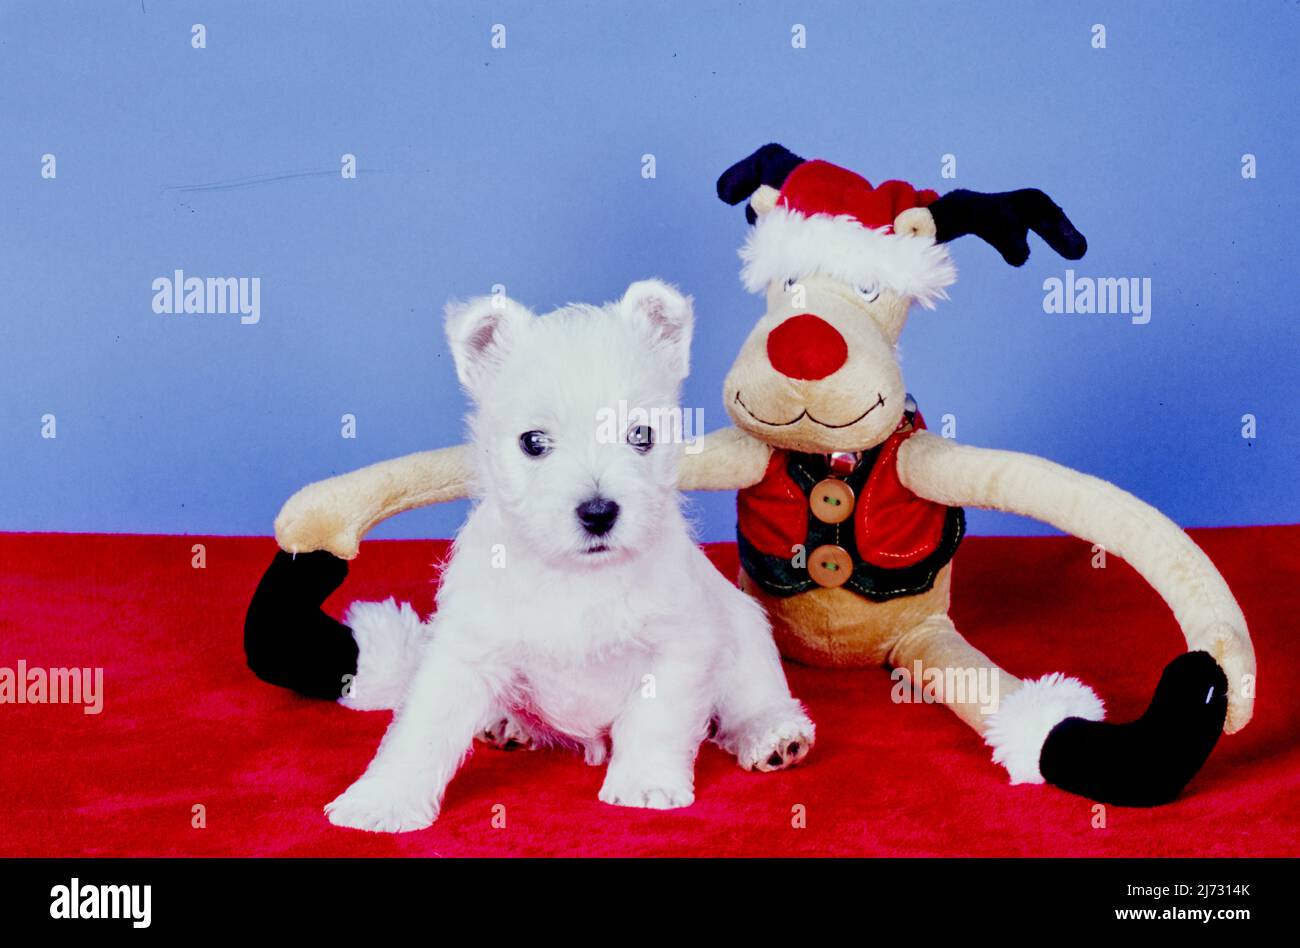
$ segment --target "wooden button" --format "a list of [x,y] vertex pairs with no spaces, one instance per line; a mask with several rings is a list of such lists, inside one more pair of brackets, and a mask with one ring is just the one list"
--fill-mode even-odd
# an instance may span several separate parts
[[837,545],[824,545],[815,549],[809,556],[808,569],[810,577],[817,585],[827,588],[834,588],[843,585],[851,576],[853,563],[849,553],[843,548]]
[[822,522],[830,524],[841,523],[850,517],[853,511],[855,499],[852,488],[842,480],[835,478],[828,478],[816,483],[809,496],[809,503],[813,515]]

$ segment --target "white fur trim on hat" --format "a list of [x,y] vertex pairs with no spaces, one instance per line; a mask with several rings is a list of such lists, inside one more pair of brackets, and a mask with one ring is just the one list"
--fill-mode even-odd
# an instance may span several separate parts
[[1036,680],[1025,681],[1022,687],[1001,699],[998,710],[991,716],[985,735],[985,742],[993,748],[992,761],[1007,768],[1012,784],[1045,782],[1039,768],[1042,747],[1050,731],[1065,718],[1077,717],[1098,722],[1105,717],[1104,704],[1093,690],[1075,678],[1053,673]]
[[350,628],[359,648],[358,669],[350,688],[338,703],[355,710],[372,710],[393,709],[399,706],[406,694],[424,645],[428,638],[429,630],[409,603],[404,602],[399,606],[392,597],[382,602],[353,602],[344,620]]
[[775,279],[801,278],[814,272],[858,286],[875,282],[901,295],[912,297],[929,309],[936,300],[947,298],[944,288],[956,281],[956,270],[945,247],[931,237],[896,235],[887,227],[869,229],[852,217],[817,214],[808,217],[780,205],[758,219],[740,253],[743,262],[742,279],[749,292],[758,292]]

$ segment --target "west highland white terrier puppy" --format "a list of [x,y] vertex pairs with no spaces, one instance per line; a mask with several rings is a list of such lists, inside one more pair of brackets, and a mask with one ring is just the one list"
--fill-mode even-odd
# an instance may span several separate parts
[[[694,801],[694,765],[699,746],[709,736],[747,769],[778,770],[802,760],[814,742],[814,726],[790,692],[762,608],[718,572],[693,540],[678,503],[677,468],[683,445],[679,390],[688,371],[692,302],[664,282],[633,283],[621,301],[601,307],[573,305],[540,317],[502,296],[447,307],[446,330],[458,375],[474,406],[468,423],[479,476],[474,509],[454,542],[430,622],[423,626],[408,605],[357,603],[347,617],[362,648],[352,704],[358,707],[396,706],[395,717],[365,773],[325,809],[331,823],[373,831],[401,832],[427,827],[436,819],[445,789],[478,736],[500,743],[568,745],[583,750],[588,764],[608,764],[599,800],[616,805],[665,809],[688,806]],[[413,674],[397,667],[416,654]]]

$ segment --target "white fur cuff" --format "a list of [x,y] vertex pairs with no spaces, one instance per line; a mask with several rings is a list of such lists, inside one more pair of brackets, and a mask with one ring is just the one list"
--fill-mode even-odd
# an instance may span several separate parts
[[399,606],[392,597],[382,602],[353,602],[344,620],[351,629],[359,650],[357,673],[345,695],[338,702],[354,710],[394,709],[402,702],[418,662],[420,651],[427,639],[428,629],[409,603],[404,602]]
[[889,228],[868,229],[849,216],[831,217],[821,213],[808,217],[780,206],[759,218],[739,253],[743,261],[742,280],[751,293],[760,291],[773,279],[801,278],[816,271],[835,279],[862,285],[876,281],[899,294],[912,297],[927,308],[933,308],[936,300],[946,298],[945,288],[956,280],[956,270],[944,245],[938,244],[930,237],[894,234]]
[[1044,782],[1039,766],[1042,747],[1050,731],[1065,718],[1076,717],[1097,721],[1105,718],[1104,704],[1094,691],[1076,678],[1053,673],[1036,680],[1025,681],[1022,687],[1002,699],[998,710],[990,718],[985,735],[985,742],[993,748],[992,761],[1005,767],[1010,775],[1012,784]]

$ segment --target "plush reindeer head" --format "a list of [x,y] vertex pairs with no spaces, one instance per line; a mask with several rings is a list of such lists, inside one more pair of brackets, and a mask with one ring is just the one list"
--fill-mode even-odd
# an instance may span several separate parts
[[905,390],[895,348],[913,301],[931,309],[957,275],[944,244],[966,234],[976,234],[999,250],[1007,262],[1018,267],[1028,258],[1027,231],[1033,230],[1064,258],[1079,259],[1087,242],[1046,194],[1033,188],[994,195],[958,190],[943,196],[894,180],[875,187],[855,173],[823,161],[805,161],[778,144],[768,144],[728,169],[717,181],[718,196],[731,206],[747,200],[746,217],[754,226],[742,251],[744,284],[752,292],[766,290],[767,310],[749,335],[724,383],[724,401],[736,425],[775,447],[804,452],[859,451],[878,445],[896,429],[904,413]]

